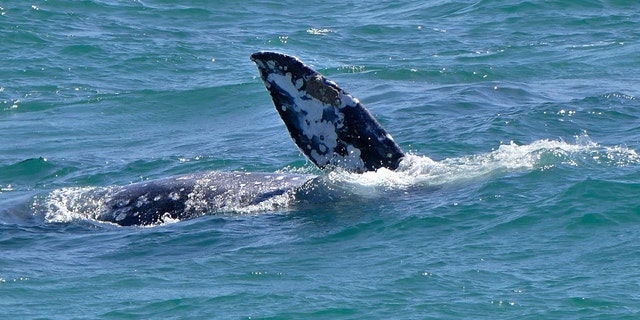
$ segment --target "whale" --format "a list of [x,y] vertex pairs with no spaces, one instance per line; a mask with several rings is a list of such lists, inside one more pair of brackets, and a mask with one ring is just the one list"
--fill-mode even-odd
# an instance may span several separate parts
[[[250,58],[257,67],[262,81],[271,97],[273,104],[295,144],[310,161],[323,171],[336,170],[359,173],[385,168],[395,170],[405,155],[401,148],[358,99],[342,89],[335,83],[304,63],[296,57],[278,52],[262,51],[251,54]],[[79,212],[96,220],[124,226],[147,226],[182,220],[264,204],[278,197],[293,199],[300,190],[313,183],[318,175],[253,172],[238,172],[208,171],[174,176],[119,186],[89,189],[75,194],[73,201],[63,200],[66,211]],[[66,192],[55,192],[58,196]],[[61,206],[58,200],[56,210]]]

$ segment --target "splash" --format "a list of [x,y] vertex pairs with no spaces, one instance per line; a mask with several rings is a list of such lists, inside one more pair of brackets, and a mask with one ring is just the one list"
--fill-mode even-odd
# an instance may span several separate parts
[[90,187],[74,187],[70,188],[63,188],[54,190],[43,199],[36,199],[32,205],[35,212],[44,211],[45,221],[49,223],[59,223],[90,219],[93,220],[106,210],[106,195],[109,190],[108,188]]
[[239,205],[235,207],[230,207],[225,210],[228,213],[234,213],[246,215],[250,215],[279,210],[290,206],[290,205],[295,199],[294,192],[286,192],[286,193],[279,195],[273,197],[255,204],[244,206]]
[[591,140],[586,133],[576,137],[575,143],[553,140],[539,140],[527,145],[519,145],[514,142],[502,145],[488,153],[434,161],[430,157],[407,154],[396,171],[385,169],[358,174],[338,170],[327,173],[320,178],[328,189],[341,191],[367,197],[377,197],[384,191],[431,187],[453,187],[475,181],[479,181],[507,175],[530,172],[535,170],[544,171],[563,165],[579,167],[584,166],[628,166],[640,164],[640,157],[635,150],[622,146],[601,146]]

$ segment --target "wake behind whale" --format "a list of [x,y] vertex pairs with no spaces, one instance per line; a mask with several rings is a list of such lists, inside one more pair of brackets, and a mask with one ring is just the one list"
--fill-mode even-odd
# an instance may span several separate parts
[[[63,188],[52,191],[46,198],[35,203],[36,211],[44,211],[46,220],[51,222],[78,219],[89,219],[123,225],[155,225],[218,213],[239,213],[271,210],[288,206],[303,197],[313,194],[330,198],[355,195],[366,197],[382,196],[390,191],[412,188],[439,188],[514,172],[523,172],[571,162],[593,153],[609,157],[616,152],[593,144],[571,144],[560,141],[541,140],[525,147],[512,144],[504,145],[487,154],[434,161],[429,158],[405,153],[360,102],[333,82],[292,56],[271,52],[258,52],[251,56],[280,116],[294,141],[307,158],[324,172],[319,176],[283,173],[223,172],[215,171],[189,174],[120,186]],[[616,156],[637,161],[637,156],[633,150],[622,151]]]

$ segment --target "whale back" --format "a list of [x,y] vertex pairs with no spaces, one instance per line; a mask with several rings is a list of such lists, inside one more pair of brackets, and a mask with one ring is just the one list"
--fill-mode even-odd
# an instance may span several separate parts
[[272,98],[274,104],[295,143],[306,156],[321,169],[328,167],[337,167],[353,172],[375,171],[380,168],[396,169],[400,160],[404,154],[391,135],[387,133],[363,105],[354,97],[343,90],[335,83],[306,65],[295,57],[273,52],[258,52],[251,55],[251,59],[256,63],[263,81]]

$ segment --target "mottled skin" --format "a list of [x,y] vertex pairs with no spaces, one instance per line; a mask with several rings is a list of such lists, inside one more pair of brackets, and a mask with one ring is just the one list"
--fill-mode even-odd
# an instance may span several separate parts
[[101,197],[105,197],[104,207],[96,218],[102,221],[112,222],[121,225],[149,225],[161,223],[171,220],[179,220],[201,216],[211,213],[227,211],[252,205],[257,205],[275,196],[290,193],[315,177],[311,175],[231,172],[210,171],[210,172],[184,175],[137,183],[125,186],[112,188]]
[[400,159],[405,155],[392,138],[358,100],[329,80],[294,57],[272,52],[257,52],[250,57],[257,65],[262,79],[272,98],[277,111],[283,120],[296,144],[305,154],[312,161],[319,167],[334,166],[355,172],[372,171],[384,167],[392,170],[397,169]]

